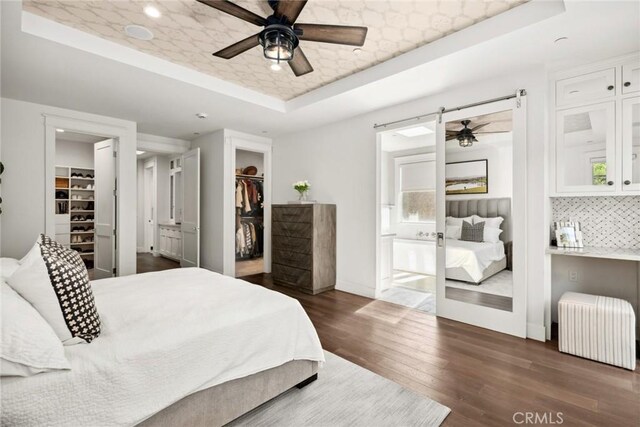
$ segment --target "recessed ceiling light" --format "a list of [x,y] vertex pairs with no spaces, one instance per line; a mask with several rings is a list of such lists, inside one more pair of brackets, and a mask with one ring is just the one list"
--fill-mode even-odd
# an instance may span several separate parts
[[196,113],[196,117],[198,117],[200,119],[206,119],[208,116],[208,114],[204,112],[200,113]]
[[198,132],[195,132],[192,134],[197,136],[201,134]]
[[56,132],[60,133],[64,133],[65,132],[64,129],[58,128],[57,127]]
[[416,127],[403,129],[397,131],[398,134],[408,137],[414,137],[433,133],[433,130],[430,129],[424,126],[420,126]]
[[561,43],[568,40],[568,37],[562,36],[564,37],[560,37],[554,40],[554,43]]
[[360,48],[355,48],[354,47],[353,52],[356,55],[360,55],[362,53],[362,49]]
[[141,40],[147,41],[153,39],[154,37],[153,33],[148,29],[142,26],[138,25],[127,25],[124,29],[126,34],[131,37],[136,39]]
[[140,155],[145,153],[145,151],[137,150],[136,151],[136,155]]
[[150,5],[148,5],[143,9],[145,14],[150,17],[153,18],[159,18],[161,15],[160,11],[154,6]]
[[277,63],[273,63],[270,65],[270,69],[273,71],[280,71],[282,67]]

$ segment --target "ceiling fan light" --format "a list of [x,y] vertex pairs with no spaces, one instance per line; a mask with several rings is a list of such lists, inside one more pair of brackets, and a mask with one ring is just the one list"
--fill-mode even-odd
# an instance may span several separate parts
[[294,51],[298,44],[298,40],[295,34],[290,28],[279,25],[273,25],[266,28],[260,35],[260,42],[263,47],[263,51],[265,58],[276,62],[285,61],[289,61],[293,59]]
[[459,143],[460,147],[466,148],[472,146],[475,141],[476,143],[477,139],[473,136],[466,135],[458,138]]

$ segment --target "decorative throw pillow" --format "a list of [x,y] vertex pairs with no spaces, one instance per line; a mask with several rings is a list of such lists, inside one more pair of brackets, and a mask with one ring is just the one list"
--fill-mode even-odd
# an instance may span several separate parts
[[488,218],[484,218],[474,214],[473,219],[473,223],[475,224],[480,222],[484,222],[485,223],[485,227],[496,228],[500,228],[501,225],[504,220],[504,218],[500,216]]
[[11,276],[19,266],[20,263],[19,260],[11,258],[0,258],[0,278],[7,278]]
[[34,246],[23,260],[20,266],[8,280],[9,285],[33,306],[51,326],[56,334],[65,345],[90,342],[100,334],[100,322],[86,268],[78,253],[66,248],[42,234]]
[[449,226],[458,226],[462,227],[463,220],[464,221],[468,221],[471,225],[473,222],[473,216],[466,217],[462,218],[447,216],[446,219],[446,225]]
[[28,376],[43,372],[55,370],[70,369],[70,365],[64,354],[64,349],[62,344],[51,327],[37,311],[8,285],[0,279],[1,293],[2,321],[0,348],[0,376]]
[[459,240],[461,236],[461,227],[459,226],[455,226],[447,225],[446,228],[446,238],[449,239]]
[[503,230],[496,228],[488,227],[488,226],[484,228],[483,239],[484,242],[494,243],[498,243],[500,241],[499,237]]
[[484,221],[473,225],[466,221],[463,221],[462,225],[461,236],[460,240],[464,241],[479,242],[483,242],[484,234]]

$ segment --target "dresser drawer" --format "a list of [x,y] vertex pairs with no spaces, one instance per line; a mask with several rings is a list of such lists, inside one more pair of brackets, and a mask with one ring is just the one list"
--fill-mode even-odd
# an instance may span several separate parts
[[273,263],[294,267],[305,270],[311,270],[313,264],[312,255],[308,254],[294,252],[282,250],[273,250]]
[[274,206],[272,209],[273,221],[278,222],[291,222],[308,223],[312,223],[313,219],[313,206],[305,207],[288,207]]
[[275,282],[282,282],[309,290],[313,289],[311,272],[309,271],[273,263],[272,266],[272,275]]
[[311,240],[309,239],[290,237],[280,236],[274,235],[272,245],[274,251],[278,251],[281,250],[306,254],[312,254],[312,247]]
[[272,223],[272,234],[279,236],[293,237],[306,238],[311,239],[313,234],[313,226],[311,223],[297,222],[276,222],[278,221]]

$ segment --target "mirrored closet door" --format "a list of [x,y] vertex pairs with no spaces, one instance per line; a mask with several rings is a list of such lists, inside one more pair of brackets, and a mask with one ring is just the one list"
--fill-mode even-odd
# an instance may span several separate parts
[[437,315],[521,337],[526,336],[526,293],[525,248],[526,158],[525,121],[526,97],[521,97],[482,105],[444,114],[437,128],[437,272]]

